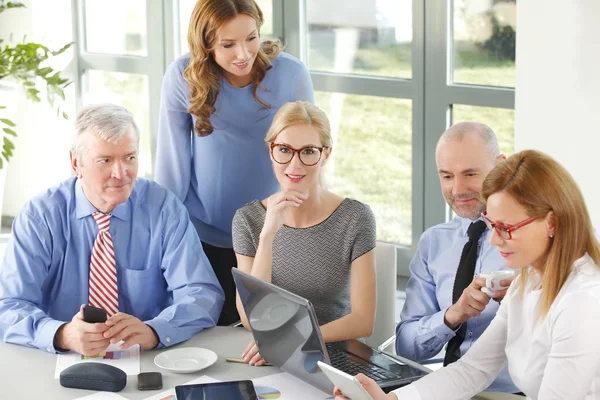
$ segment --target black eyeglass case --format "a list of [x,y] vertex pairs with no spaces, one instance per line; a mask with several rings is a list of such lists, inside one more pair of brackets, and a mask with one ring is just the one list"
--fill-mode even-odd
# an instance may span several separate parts
[[101,391],[117,392],[122,390],[127,384],[127,375],[120,369],[110,365],[91,362],[85,362],[68,367],[60,373],[60,384],[65,387]]

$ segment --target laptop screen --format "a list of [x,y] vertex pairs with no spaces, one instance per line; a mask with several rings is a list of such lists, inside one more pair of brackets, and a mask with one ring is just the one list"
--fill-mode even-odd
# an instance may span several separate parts
[[244,273],[234,268],[233,275],[246,314],[261,355],[268,362],[318,388],[328,393],[332,393],[333,385],[323,372],[317,366],[317,361],[330,362],[324,347],[318,323],[312,304],[305,299],[287,291]]

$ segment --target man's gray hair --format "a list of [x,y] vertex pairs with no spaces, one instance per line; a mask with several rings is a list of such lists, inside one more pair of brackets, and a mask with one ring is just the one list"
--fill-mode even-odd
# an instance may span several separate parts
[[455,140],[462,141],[467,135],[476,134],[483,140],[490,156],[494,159],[500,155],[500,152],[497,138],[493,130],[488,126],[481,123],[467,121],[469,122],[461,122],[453,125],[443,133],[438,142],[438,147],[441,142],[451,140]]
[[140,133],[132,114],[126,108],[113,104],[94,104],[87,106],[80,110],[76,117],[75,128],[75,135],[71,149],[76,157],[81,156],[83,148],[80,138],[82,134],[89,130],[103,139],[109,141],[115,141],[121,138],[132,127],[139,143]]

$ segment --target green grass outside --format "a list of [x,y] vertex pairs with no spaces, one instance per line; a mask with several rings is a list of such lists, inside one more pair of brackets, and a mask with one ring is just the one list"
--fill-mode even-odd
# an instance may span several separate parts
[[[411,244],[412,228],[411,224],[412,180],[412,106],[411,100],[317,92],[315,101],[330,117],[333,129],[337,131],[333,162],[329,164],[327,179],[329,188],[340,195],[354,198],[370,205],[377,219],[377,239],[407,245]],[[454,77],[454,82],[500,86],[514,86],[515,69],[514,62],[496,60],[489,57],[472,44],[458,44]],[[363,48],[356,51],[351,73],[411,79],[411,60],[410,45]],[[487,124],[497,133],[502,153],[511,154],[514,150],[514,110],[462,105],[453,105],[453,122],[471,120]],[[309,56],[310,70],[333,71],[333,45],[319,41],[319,47],[311,46]]]

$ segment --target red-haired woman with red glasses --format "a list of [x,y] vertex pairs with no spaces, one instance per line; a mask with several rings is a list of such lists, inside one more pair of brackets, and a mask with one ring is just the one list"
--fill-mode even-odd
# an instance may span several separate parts
[[[470,398],[488,386],[507,362],[510,376],[517,387],[530,399],[600,399],[600,341],[598,335],[600,326],[600,250],[583,197],[573,178],[558,162],[538,151],[528,150],[516,154],[496,166],[484,180],[482,195],[487,202],[487,211],[482,215],[492,232],[490,243],[498,248],[508,267],[521,272],[508,291],[495,318],[482,336],[459,361],[390,394],[384,394],[373,381],[363,376],[358,378],[375,400],[390,399],[459,399]],[[336,390],[339,399],[345,398]]]

